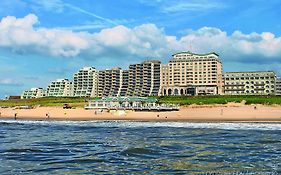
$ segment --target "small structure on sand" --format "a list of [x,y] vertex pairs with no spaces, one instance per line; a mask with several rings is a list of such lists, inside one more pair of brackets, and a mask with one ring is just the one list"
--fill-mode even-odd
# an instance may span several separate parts
[[95,100],[90,100],[88,106],[85,106],[85,109],[97,109],[118,110],[126,110],[145,111],[175,111],[179,110],[179,105],[171,104],[159,104],[155,98],[141,97],[103,97],[103,98]]

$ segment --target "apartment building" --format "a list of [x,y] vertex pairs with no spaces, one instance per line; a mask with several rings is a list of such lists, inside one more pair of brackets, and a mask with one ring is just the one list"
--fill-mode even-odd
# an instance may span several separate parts
[[127,96],[127,93],[129,85],[129,70],[123,70],[122,73],[121,85],[120,96]]
[[58,79],[54,81],[53,81],[48,85],[47,90],[47,96],[54,97],[66,97],[73,96],[73,93],[72,82],[67,79]]
[[26,90],[22,93],[21,98],[22,99],[27,99],[38,98],[45,97],[46,95],[46,90],[45,90],[42,88],[31,88],[30,90]]
[[85,67],[81,69],[76,73],[74,74],[73,81],[73,90],[74,94],[72,94],[76,97],[96,97],[98,94],[98,87],[97,89],[98,81],[98,71],[93,67]]
[[226,72],[224,76],[225,86],[225,94],[228,95],[274,95],[275,93],[275,86],[276,76],[274,72],[272,71],[259,71],[255,72]]
[[169,61],[168,65],[162,65],[161,70],[161,95],[208,95],[223,94],[222,63],[218,54],[214,53],[200,54],[193,53],[188,51],[189,52],[182,52],[172,55],[172,59]]
[[120,96],[122,87],[123,74],[123,70],[121,68],[117,67],[110,70],[103,70],[98,72],[98,95],[99,97],[112,96],[116,96],[114,97]]
[[161,66],[161,62],[156,60],[148,60],[138,64],[132,64],[129,66],[128,77],[128,87],[125,95],[128,96],[158,96],[160,92],[160,85],[161,77],[160,72]]
[[276,80],[276,90],[275,88],[276,92],[276,95],[281,95],[281,77],[278,77]]

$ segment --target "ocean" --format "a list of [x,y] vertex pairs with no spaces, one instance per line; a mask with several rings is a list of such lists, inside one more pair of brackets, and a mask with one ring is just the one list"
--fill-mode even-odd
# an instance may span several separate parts
[[90,174],[205,174],[281,174],[281,123],[198,123],[176,122],[144,122],[122,121],[54,121],[28,121],[0,120],[0,174]]

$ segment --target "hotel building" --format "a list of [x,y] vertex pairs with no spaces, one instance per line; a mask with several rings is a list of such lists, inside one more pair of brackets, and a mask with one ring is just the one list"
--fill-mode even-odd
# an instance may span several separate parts
[[21,98],[22,99],[27,99],[38,98],[45,97],[46,95],[46,90],[45,90],[42,88],[31,88],[30,90],[26,90],[22,93]]
[[202,54],[197,54],[190,52],[181,52],[173,55],[172,54],[173,58],[169,61],[168,65],[162,65],[161,68],[161,95],[206,95],[210,94],[214,95],[219,94],[223,94],[222,63],[218,54],[214,53]]
[[276,79],[276,95],[281,95],[281,77],[280,77]]
[[72,94],[76,97],[94,97],[98,96],[98,88],[97,90],[98,82],[98,74],[97,70],[93,67],[86,67],[81,69],[76,73],[74,74],[73,83],[73,90],[74,94]]
[[259,71],[255,72],[226,72],[224,76],[225,86],[225,94],[228,95],[274,95],[275,93],[275,86],[276,76],[274,72],[272,71]]
[[67,79],[57,79],[56,81],[52,81],[47,88],[47,96],[54,97],[66,97],[73,96],[72,82]]
[[115,96],[120,96],[121,93],[123,76],[122,77],[123,73],[122,69],[118,67],[110,70],[103,70],[98,72],[98,96],[100,97]]
[[[160,92],[160,82],[161,76],[160,74],[161,62],[156,60],[148,60],[138,64],[132,64],[129,66],[128,77],[128,87],[125,95],[128,96],[158,96]],[[124,85],[126,86],[126,84],[124,81]]]

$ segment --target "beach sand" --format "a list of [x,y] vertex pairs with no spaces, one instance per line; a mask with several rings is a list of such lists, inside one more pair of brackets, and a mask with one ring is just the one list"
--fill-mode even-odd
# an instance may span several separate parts
[[5,119],[15,119],[15,113],[17,120],[71,120],[75,121],[80,120],[129,120],[152,121],[183,121],[206,122],[233,121],[232,122],[240,121],[238,122],[281,122],[281,106],[248,105],[231,103],[226,105],[192,105],[184,107],[181,107],[179,111],[167,112],[146,112],[124,111],[116,111],[114,110],[109,112],[105,110],[102,112],[94,110],[86,110],[82,108],[70,109],[62,109],[62,107],[39,107],[32,109],[16,109],[10,108],[0,109],[1,114],[0,118]]

